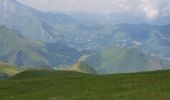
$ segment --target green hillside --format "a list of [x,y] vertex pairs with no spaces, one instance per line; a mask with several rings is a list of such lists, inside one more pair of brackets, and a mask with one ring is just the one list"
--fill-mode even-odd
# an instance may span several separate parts
[[116,73],[123,73],[136,72],[147,71],[156,70],[160,70],[166,68],[167,68],[170,66],[170,62],[156,58],[143,54],[140,50],[136,49],[120,48],[113,46],[113,47],[106,49],[101,52],[98,53],[91,56],[85,60],[86,63],[94,68],[99,72],[103,74],[106,74],[111,73],[109,74]]
[[12,79],[25,79],[23,80],[29,79],[33,79],[48,78],[69,78],[76,77],[85,76],[89,76],[89,74],[79,73],[81,72],[66,71],[62,71],[48,70],[27,70],[25,71],[20,73],[12,77]]
[[25,70],[18,68],[15,66],[4,63],[1,63],[0,61],[0,79],[5,79],[13,76]]
[[161,71],[142,73],[127,74],[107,75],[101,76],[85,74],[74,72],[70,72],[62,71],[58,72],[44,71],[28,71],[21,73],[16,76],[15,76],[13,80],[4,81],[0,81],[0,96],[1,100],[168,100],[170,97],[170,79],[168,76],[170,75],[170,71],[168,70],[166,71]]

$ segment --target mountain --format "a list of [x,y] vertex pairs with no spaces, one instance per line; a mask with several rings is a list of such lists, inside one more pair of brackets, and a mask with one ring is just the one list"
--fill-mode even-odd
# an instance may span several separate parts
[[[54,27],[53,25],[59,25],[63,23],[65,24],[67,23],[71,23],[73,19],[65,14],[55,13],[49,13],[41,12],[32,8],[22,4],[15,0],[1,0],[0,3],[0,14],[1,12],[0,19],[0,24],[3,25],[4,25],[9,28],[12,29],[19,31],[22,35],[28,38],[36,39],[41,40],[48,42],[55,42],[55,40],[53,36],[54,32],[56,34],[57,32]],[[47,28],[48,25],[48,30]]]
[[78,49],[78,50],[94,52],[103,50],[103,49],[107,48],[112,45],[116,45],[122,47],[136,47],[142,50],[151,55],[159,56],[163,56],[160,58],[170,58],[169,51],[170,47],[169,42],[170,44],[170,34],[169,36],[170,29],[170,25],[158,26],[146,24],[142,23],[144,24],[126,24],[106,25],[81,25],[64,28],[62,31],[63,32],[62,34],[58,34],[59,37],[62,37],[62,41],[74,48]]
[[0,80],[3,79],[7,79],[23,71],[25,70],[20,68],[19,68],[13,65],[8,64],[4,63],[1,63],[0,61]]
[[130,13],[126,12],[114,12],[110,14],[108,14],[106,18],[107,18],[109,23],[112,24],[123,24],[125,23],[128,24],[126,23],[130,24],[134,24],[147,23],[147,21],[144,17],[143,19],[143,16]]
[[102,13],[96,12],[91,12],[80,10],[76,11],[72,11],[66,12],[67,14],[68,15],[73,18],[75,19],[80,23],[87,25],[96,25],[103,24],[101,25],[109,24],[110,20],[109,21],[106,17],[107,15]]
[[[29,39],[33,39],[42,40],[45,42],[52,43],[59,42],[64,45],[68,45],[73,48],[77,49],[81,51],[90,52],[94,52],[99,51],[110,46],[114,44],[121,45],[128,44],[127,46],[131,45],[137,42],[137,43],[142,44],[142,48],[147,48],[146,52],[152,53],[156,55],[161,55],[165,56],[170,54],[167,50],[169,48],[168,45],[162,45],[163,42],[169,43],[168,41],[157,35],[167,36],[169,33],[169,25],[160,26],[145,24],[138,24],[141,23],[147,23],[144,19],[139,16],[128,13],[114,13],[107,15],[103,15],[99,13],[95,14],[90,13],[81,11],[77,12],[62,13],[60,12],[41,12],[20,3],[14,0],[1,0],[0,5],[0,24],[1,24],[20,32],[23,36]],[[156,41],[154,45],[157,45],[155,50],[151,49],[154,47],[150,47],[149,42],[153,39],[152,35],[156,36],[155,41]],[[121,33],[126,34],[124,37],[117,35]],[[160,53],[160,49],[164,49],[164,53]],[[121,38],[126,41],[122,43]],[[128,24],[122,24],[126,22]],[[159,19],[164,19],[163,17]],[[165,58],[169,58],[168,56]]]
[[169,46],[170,41],[169,28],[170,27],[169,25],[161,26],[156,26],[145,24],[140,24],[136,25],[130,24],[123,24],[118,26],[122,27],[119,29],[118,30],[119,33],[116,34],[123,34],[121,35],[123,36],[119,35],[117,42],[119,45],[126,47],[137,47],[142,50],[151,55],[154,55],[161,58],[167,58],[169,59],[170,57],[168,49],[170,49],[170,44]]
[[[6,62],[22,66],[38,66],[45,67],[50,66],[56,67],[66,65],[71,65],[77,61],[81,55],[87,55],[101,51],[113,45],[123,48],[135,48],[139,49],[147,55],[152,56],[157,58],[169,60],[170,58],[170,51],[169,53],[170,45],[170,34],[169,36],[170,29],[170,25],[165,25],[159,26],[155,24],[149,25],[153,23],[145,24],[146,22],[144,18],[136,15],[132,15],[129,13],[113,13],[109,15],[95,14],[81,12],[77,13],[73,13],[49,12],[43,12],[39,11],[20,3],[15,0],[0,0],[0,24],[6,26],[6,30],[11,29],[10,37],[4,34],[0,36],[2,41],[0,57],[0,61]],[[4,38],[4,37],[8,37],[8,40]],[[129,20],[130,18],[134,21]],[[168,15],[166,19],[168,20]]]
[[91,66],[97,71],[102,74],[122,73],[138,72],[145,71],[160,70],[169,68],[170,64],[170,61],[168,61],[153,57],[147,55],[143,53],[139,50],[134,48],[121,48],[113,46],[113,47],[110,48],[102,51],[89,57],[85,60],[85,64],[86,63],[90,66]]
[[145,16],[141,14],[137,14],[130,12],[115,12],[108,14],[106,17],[107,21],[108,20],[107,22],[111,24],[124,24],[122,23],[131,24],[137,24],[146,23],[152,25],[156,25],[161,26],[170,24],[169,22],[170,18],[170,16],[167,12],[166,15],[161,14],[158,16],[152,19],[148,18]]
[[43,67],[48,68],[56,66],[56,67],[65,64],[63,65],[71,64],[75,63],[80,57],[81,55],[82,54],[75,49],[74,49],[59,43],[44,43],[46,42],[26,38],[19,33],[19,32],[12,30],[9,29],[3,26],[0,26],[0,61],[8,63],[13,64],[20,66],[33,67]]
[[49,35],[44,31],[42,26],[39,20],[41,20],[38,17],[37,18],[33,12],[37,12],[35,10],[26,6],[21,4],[18,2],[14,0],[1,0],[0,7],[0,14],[1,12],[0,19],[0,23],[1,25],[5,25],[6,27],[20,31],[24,36],[34,38],[44,39],[44,37],[49,38]]

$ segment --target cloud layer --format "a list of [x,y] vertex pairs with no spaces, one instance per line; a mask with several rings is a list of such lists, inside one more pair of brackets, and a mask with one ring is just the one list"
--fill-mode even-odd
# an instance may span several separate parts
[[139,14],[146,17],[147,19],[152,20],[153,20],[161,15],[161,16],[165,16],[169,14],[170,12],[170,0],[17,0],[23,3],[38,9],[41,10],[48,11],[57,10],[61,11],[84,10],[94,12],[102,12],[106,13],[117,12],[128,12],[134,14]]

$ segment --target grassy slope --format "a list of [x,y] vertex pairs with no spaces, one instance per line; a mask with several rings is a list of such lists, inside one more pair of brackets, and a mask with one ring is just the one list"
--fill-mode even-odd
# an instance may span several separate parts
[[138,50],[136,49],[118,48],[113,46],[113,47],[107,49],[92,56],[88,58],[87,58],[85,62],[96,69],[98,72],[103,73],[122,73],[137,72],[144,71],[159,70],[163,68],[163,67],[167,67],[168,65],[167,61],[165,61],[155,58],[148,56],[142,53]]
[[74,71],[76,72],[89,73],[96,74],[97,73],[95,69],[91,67],[87,64],[82,61],[78,61],[76,64],[66,67],[62,67],[58,70]]
[[[1,100],[168,100],[170,97],[170,77],[167,77],[170,75],[170,71],[168,70],[166,71],[161,71],[144,73],[130,74],[107,75],[103,76],[99,76],[84,74],[73,72],[66,72],[34,71],[27,71],[18,75],[15,79],[6,81],[0,81],[0,94]],[[36,77],[38,73],[40,73],[41,77]],[[42,73],[46,73],[43,76]],[[25,79],[22,78],[27,78]]]

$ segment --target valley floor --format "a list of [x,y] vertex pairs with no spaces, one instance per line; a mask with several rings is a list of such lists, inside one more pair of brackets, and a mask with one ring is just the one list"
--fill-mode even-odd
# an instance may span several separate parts
[[101,76],[84,74],[73,72],[55,72],[51,71],[47,72],[47,71],[43,72],[39,71],[30,71],[24,72],[20,74],[13,78],[14,79],[4,81],[0,81],[0,100],[166,100],[170,99],[170,71],[168,70],[166,71],[160,71],[143,73],[131,74],[127,74],[109,75]]

